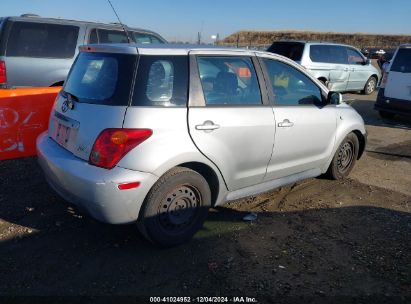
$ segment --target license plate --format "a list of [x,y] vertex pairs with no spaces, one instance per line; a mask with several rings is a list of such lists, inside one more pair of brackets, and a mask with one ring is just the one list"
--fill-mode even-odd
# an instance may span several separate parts
[[59,123],[56,123],[55,134],[55,136],[54,137],[57,143],[63,146],[66,146],[69,140],[70,136],[71,128],[68,127]]

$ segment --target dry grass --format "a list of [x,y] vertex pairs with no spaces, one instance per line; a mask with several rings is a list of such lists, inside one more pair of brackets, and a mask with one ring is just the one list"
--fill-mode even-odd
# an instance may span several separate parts
[[376,48],[391,49],[396,47],[400,44],[411,42],[411,36],[407,35],[390,35],[359,33],[348,33],[326,32],[303,31],[287,30],[282,31],[240,31],[233,34],[220,41],[220,44],[225,45],[232,45],[247,46],[269,46],[273,41],[284,40],[298,40],[321,41],[325,41],[352,45],[358,48]]

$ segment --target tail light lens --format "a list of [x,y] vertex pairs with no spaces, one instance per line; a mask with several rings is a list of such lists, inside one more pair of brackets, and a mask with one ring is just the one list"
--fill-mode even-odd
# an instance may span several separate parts
[[5,83],[7,82],[6,67],[6,66],[4,61],[0,61],[0,83]]
[[98,136],[93,146],[89,159],[89,163],[92,165],[108,169],[112,169],[128,152],[149,138],[152,134],[152,130],[148,129],[105,129]]
[[385,88],[386,83],[388,79],[388,76],[389,72],[385,72],[383,75],[383,76],[380,88]]

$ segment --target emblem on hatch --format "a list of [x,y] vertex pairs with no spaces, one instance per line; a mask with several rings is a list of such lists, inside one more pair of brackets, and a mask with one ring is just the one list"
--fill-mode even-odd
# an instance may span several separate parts
[[61,109],[64,113],[65,112],[69,109],[72,110],[74,109],[74,103],[72,98],[68,93],[67,98],[63,103]]
[[69,106],[68,107],[68,102],[69,101],[65,100],[62,105],[61,108],[62,112],[64,113],[68,110]]

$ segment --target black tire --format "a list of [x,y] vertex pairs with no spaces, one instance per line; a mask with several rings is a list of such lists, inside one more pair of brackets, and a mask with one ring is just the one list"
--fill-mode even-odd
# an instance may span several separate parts
[[208,184],[204,177],[197,172],[187,168],[181,167],[176,167],[164,174],[156,183],[149,192],[143,204],[138,222],[138,227],[141,233],[151,242],[161,247],[168,247],[180,244],[190,239],[202,226],[208,214],[208,210],[211,206],[211,192]]
[[348,176],[354,166],[358,156],[359,150],[359,141],[357,137],[354,133],[349,133],[346,137],[342,142],[338,148],[327,171],[326,175],[331,179],[340,180]]
[[377,86],[377,79],[375,77],[371,76],[366,83],[363,90],[362,89],[362,94],[367,95],[369,95],[374,92]]
[[395,115],[396,114],[384,111],[379,111],[379,115],[383,118],[388,119],[392,119]]

